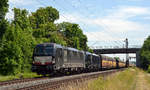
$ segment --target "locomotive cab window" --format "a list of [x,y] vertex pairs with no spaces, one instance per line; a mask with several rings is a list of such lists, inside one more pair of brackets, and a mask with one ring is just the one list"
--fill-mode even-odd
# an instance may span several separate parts
[[53,53],[53,47],[51,46],[37,46],[35,49],[35,50],[34,54],[37,55],[52,55]]
[[44,46],[38,46],[40,47],[36,47],[35,50],[35,54],[43,54],[44,52]]
[[48,54],[52,54],[53,50],[53,47],[49,46],[45,47],[45,53]]

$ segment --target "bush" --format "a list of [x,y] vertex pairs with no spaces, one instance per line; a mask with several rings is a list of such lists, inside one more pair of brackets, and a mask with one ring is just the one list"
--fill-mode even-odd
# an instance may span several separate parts
[[150,66],[149,64],[147,72],[150,73]]

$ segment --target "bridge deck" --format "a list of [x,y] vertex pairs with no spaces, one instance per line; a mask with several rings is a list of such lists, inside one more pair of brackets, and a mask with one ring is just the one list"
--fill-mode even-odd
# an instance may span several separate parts
[[142,48],[127,48],[129,49],[123,48],[120,48],[116,49],[93,49],[94,53],[99,54],[117,54],[130,53],[135,53],[141,49]]

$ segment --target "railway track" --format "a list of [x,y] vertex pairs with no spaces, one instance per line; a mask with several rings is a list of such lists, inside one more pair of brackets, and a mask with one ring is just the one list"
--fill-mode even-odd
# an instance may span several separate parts
[[0,90],[16,90],[14,89],[19,90],[55,90],[68,85],[72,83],[78,84],[79,82],[83,82],[87,80],[93,79],[98,77],[101,76],[105,77],[113,73],[124,70],[125,69],[113,69],[115,70],[110,70],[97,72],[85,73],[74,75],[69,76],[65,76],[50,78],[39,78],[31,79],[27,80],[29,79],[25,79],[19,80],[11,81],[10,80],[11,84],[7,83],[8,84],[0,84]]
[[49,77],[50,76],[44,76],[32,78],[28,78],[16,79],[5,81],[1,81],[0,83],[0,87],[3,86],[14,84],[27,82],[32,81],[38,80],[49,79],[51,77],[51,78],[63,76],[65,75],[57,75],[53,76],[55,75]]
[[13,84],[22,83],[32,81],[44,79],[47,79],[47,77],[38,77],[36,78],[29,78],[17,79],[6,81],[4,81],[0,82],[0,87]]

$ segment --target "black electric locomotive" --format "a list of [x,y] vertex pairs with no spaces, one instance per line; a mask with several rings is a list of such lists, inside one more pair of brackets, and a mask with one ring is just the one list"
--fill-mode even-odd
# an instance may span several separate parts
[[45,44],[40,44],[35,47],[33,55],[33,59],[32,70],[33,72],[37,72],[39,74],[49,74],[55,72],[61,72],[77,70],[83,70],[85,67],[85,55],[83,51],[80,51],[76,49],[72,48],[64,47],[58,44],[52,43],[43,43]]

